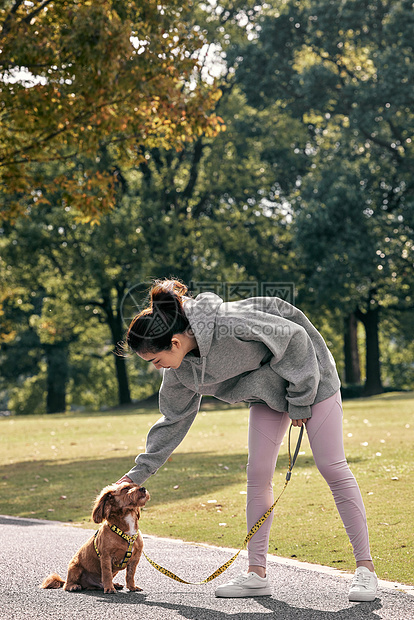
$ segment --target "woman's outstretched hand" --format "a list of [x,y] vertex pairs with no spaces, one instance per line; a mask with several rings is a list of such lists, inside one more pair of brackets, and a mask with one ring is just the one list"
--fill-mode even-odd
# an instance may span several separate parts
[[292,425],[296,427],[296,426],[300,427],[304,424],[306,424],[309,418],[307,419],[302,419],[292,420]]
[[131,478],[130,478],[126,475],[125,475],[118,480],[117,480],[115,484],[120,484],[124,482],[134,483],[133,482]]

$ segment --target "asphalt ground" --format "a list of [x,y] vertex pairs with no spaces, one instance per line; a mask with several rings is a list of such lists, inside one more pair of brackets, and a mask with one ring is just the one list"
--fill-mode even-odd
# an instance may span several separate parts
[[[135,593],[124,591],[106,595],[101,591],[85,591],[73,594],[62,590],[41,590],[38,586],[49,573],[56,572],[66,579],[67,565],[76,551],[92,534],[94,530],[86,530],[62,523],[0,516],[0,620],[131,620],[135,619],[162,620],[186,619],[191,620],[256,620],[270,618],[310,620],[414,620],[414,587],[381,581],[378,597],[371,603],[349,603],[347,593],[353,575],[330,568],[302,563],[269,556],[268,572],[273,590],[272,596],[243,599],[223,599],[214,597],[214,588],[247,568],[247,560],[245,551],[229,569],[214,581],[204,585],[184,585],[170,579],[155,570],[143,556],[137,570],[136,582],[144,591]],[[144,536],[145,551],[153,560],[176,573],[188,581],[199,581],[210,574],[234,554],[235,550]],[[123,570],[116,577],[117,582],[125,583]]]

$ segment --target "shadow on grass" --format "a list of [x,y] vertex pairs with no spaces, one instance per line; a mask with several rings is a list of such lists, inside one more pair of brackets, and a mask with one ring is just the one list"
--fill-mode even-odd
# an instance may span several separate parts
[[[153,414],[161,416],[158,407],[157,399],[158,395],[155,395],[157,398],[151,397],[142,401],[135,402],[128,405],[116,405],[105,410],[89,411],[70,411],[52,414],[42,414],[46,417],[57,419],[62,418],[88,418],[111,417],[115,415],[125,416],[129,416]],[[213,412],[233,410],[241,410],[248,411],[248,403],[238,403],[230,404],[211,397],[203,397],[201,404],[200,411],[207,412]],[[352,398],[343,397],[343,401],[349,403],[361,401],[382,400],[410,400],[414,399],[414,391],[409,391],[405,392],[387,392],[372,396],[363,396]],[[11,416],[0,417],[0,424],[2,419],[9,420],[15,416]],[[20,419],[26,416],[16,416]]]
[[409,400],[414,398],[414,391],[409,391],[407,392],[396,392],[384,393],[369,397],[366,397],[366,400]]
[[74,419],[81,418],[85,419],[90,418],[95,418],[121,416],[126,416],[154,414],[161,416],[158,408],[152,406],[150,407],[137,407],[137,405],[131,405],[129,406],[123,405],[118,407],[105,410],[72,411],[50,414],[20,415],[13,415],[2,418],[0,420],[5,419],[3,420],[17,419],[21,420],[25,418],[29,419],[38,418],[47,418],[52,420],[65,419]]
[[[151,402],[147,404],[141,403],[133,403],[129,405],[119,405],[103,410],[91,410],[81,411],[73,410],[65,412],[50,414],[34,414],[38,417],[46,417],[52,419],[98,418],[103,417],[145,415],[152,414],[162,416],[156,403]],[[239,403],[231,404],[216,400],[202,400],[200,408],[200,412],[211,412],[216,413],[220,411],[237,410],[247,411],[248,407],[246,403]],[[13,415],[9,416],[0,417],[0,420],[23,419],[26,417],[30,419],[34,417],[29,415]]]
[[[68,521],[88,521],[93,501],[103,487],[114,482],[128,470],[133,463],[130,457],[109,458],[76,460],[43,460],[22,462],[5,465],[0,468],[1,493],[0,498],[0,514]],[[158,505],[184,501],[198,501],[200,497],[210,494],[219,493],[222,489],[237,485],[246,485],[246,475],[247,453],[219,456],[215,453],[206,452],[178,453],[173,454],[158,475],[152,476],[146,484],[153,496],[149,509]],[[282,453],[279,458],[275,474],[275,485],[284,481],[280,473],[284,474],[288,467],[288,456]],[[313,458],[307,457],[299,457],[295,465],[294,471],[299,471],[305,468],[316,469]],[[353,463],[364,459],[355,457]],[[16,495],[16,489],[20,490]]]

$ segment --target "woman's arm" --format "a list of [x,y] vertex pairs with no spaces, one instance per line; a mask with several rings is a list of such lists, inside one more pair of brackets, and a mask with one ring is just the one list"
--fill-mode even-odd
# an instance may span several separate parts
[[121,478],[118,482],[129,480],[137,484],[141,484],[158,470],[167,460],[184,438],[189,430],[198,412],[201,400],[201,396],[183,385],[179,382],[173,369],[164,370],[163,381],[160,389],[159,398],[160,411],[163,415],[150,429],[147,436],[145,452],[138,455],[135,460],[135,466]]
[[272,357],[269,362],[270,368],[287,382],[286,391],[286,397],[289,415],[292,420],[308,420],[311,416],[311,407],[315,399],[320,379],[320,371],[317,356],[311,339],[304,327],[286,318],[271,313],[258,310],[253,307],[251,312],[231,318],[237,321],[237,336],[242,340],[253,340],[261,342],[271,351]]
[[290,332],[287,337],[287,342],[282,342],[282,348],[280,342],[271,342],[267,345],[275,355],[270,362],[270,367],[278,374],[287,381],[286,396],[288,403],[289,416],[293,420],[302,420],[311,418],[311,406],[314,402],[319,384],[320,376],[319,366],[313,345],[309,336],[301,326],[291,323],[289,327]]

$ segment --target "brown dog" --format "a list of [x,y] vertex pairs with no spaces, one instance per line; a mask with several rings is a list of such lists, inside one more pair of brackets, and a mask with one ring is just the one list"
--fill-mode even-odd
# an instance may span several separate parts
[[127,588],[131,591],[141,591],[134,583],[135,572],[141,556],[143,547],[143,539],[138,527],[141,507],[149,500],[149,494],[145,488],[127,482],[120,484],[115,484],[105,487],[97,498],[92,511],[92,518],[95,523],[100,523],[104,522],[97,532],[76,553],[69,564],[66,583],[58,574],[53,573],[43,581],[41,588],[61,588],[68,591],[77,591],[83,589],[104,589],[104,593],[113,593],[118,589],[123,589],[122,585],[113,583],[113,578],[118,572],[126,567],[126,580]]

